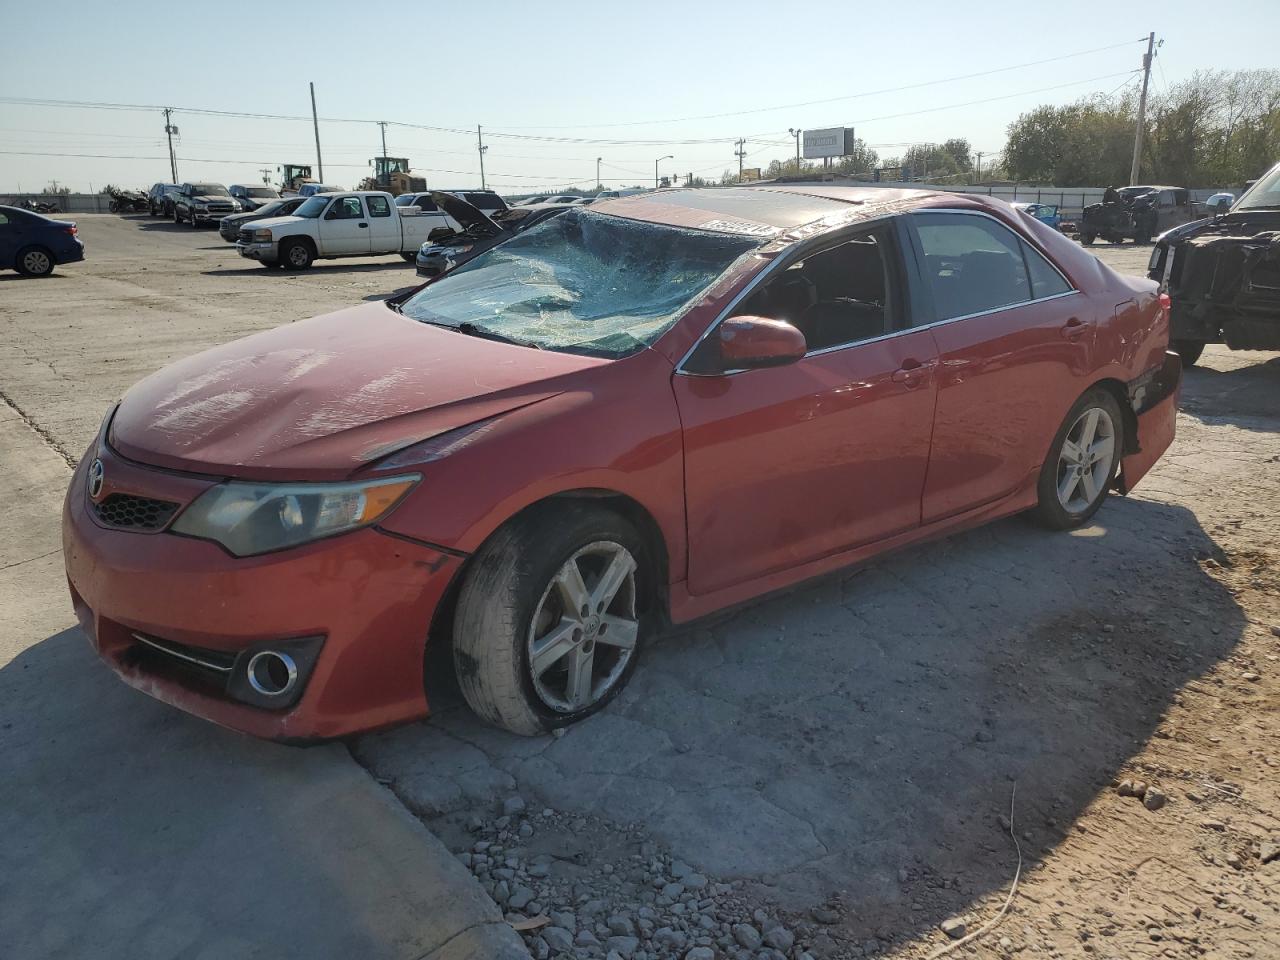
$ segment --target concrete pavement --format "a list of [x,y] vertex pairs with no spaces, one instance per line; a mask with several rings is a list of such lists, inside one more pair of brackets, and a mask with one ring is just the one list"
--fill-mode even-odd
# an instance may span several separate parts
[[[298,749],[257,742],[188,717],[122,685],[97,661],[74,622],[62,572],[58,526],[61,499],[70,475],[67,457],[85,442],[47,425],[44,398],[30,392],[14,397],[15,365],[33,362],[6,349],[0,375],[0,501],[9,506],[0,515],[0,954],[8,960],[90,957],[99,960],[158,958],[383,958],[401,960],[527,957],[526,952],[489,897],[446,849],[339,745]],[[74,285],[74,277],[46,283],[7,281],[0,321],[19,315],[24,293],[48,295],[50,284]],[[63,410],[74,407],[75,396],[59,388]],[[6,345],[22,335],[6,322]]]

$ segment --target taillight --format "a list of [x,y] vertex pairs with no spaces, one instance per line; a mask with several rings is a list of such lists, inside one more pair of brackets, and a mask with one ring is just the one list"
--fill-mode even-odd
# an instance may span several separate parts
[[78,235],[78,227],[74,224],[72,224],[65,228],[64,228],[67,233],[73,236]]
[[1158,302],[1164,318],[1167,322],[1170,318],[1171,314],[1171,298],[1169,294],[1161,292],[1158,296]]

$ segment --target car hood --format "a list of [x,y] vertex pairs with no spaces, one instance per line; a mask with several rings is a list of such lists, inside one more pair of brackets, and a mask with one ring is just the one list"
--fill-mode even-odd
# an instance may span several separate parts
[[389,453],[425,439],[563,393],[579,371],[610,362],[602,359],[532,349],[473,337],[414,321],[377,302],[310,319],[238,340],[175,363],[140,382],[125,395],[111,423],[110,443],[121,455],[142,463],[203,474],[257,479],[336,480]]
[[503,228],[496,223],[478,208],[466,201],[451,194],[433,190],[430,195],[437,206],[456,221],[465,229],[474,229],[489,234],[501,233]]
[[194,195],[189,199],[193,202],[204,202],[208,203],[215,202],[223,202],[232,203],[237,202],[235,198],[229,196],[219,195]]
[[307,221],[309,218],[303,218],[293,215],[286,215],[282,216],[273,216],[262,218],[257,218],[255,222],[255,229],[262,229],[271,228],[280,225],[292,224]]

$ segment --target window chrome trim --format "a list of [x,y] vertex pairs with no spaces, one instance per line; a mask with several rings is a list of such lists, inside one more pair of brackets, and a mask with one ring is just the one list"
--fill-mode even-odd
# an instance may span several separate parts
[[[1050,258],[1040,254],[1069,286],[1069,290],[1045,297],[1008,304],[969,314],[937,320],[888,332],[879,336],[806,352],[801,360],[884,341],[896,337],[953,323],[985,316],[1031,305],[1043,303],[1081,294]],[[798,258],[784,254],[762,269],[720,313],[679,361],[673,374],[694,377],[716,377],[737,375],[758,368],[737,368],[709,373],[702,373],[686,370],[685,365],[691,356],[731,313],[737,305],[752,294],[756,288],[785,263],[790,266]],[[955,209],[920,208],[905,215],[936,213],[961,214],[985,217],[994,221],[1024,242],[1022,236],[997,218],[984,212]],[[858,223],[852,232],[856,232],[865,226],[887,222],[903,214],[891,214]],[[834,235],[822,234],[819,239],[824,239]]]

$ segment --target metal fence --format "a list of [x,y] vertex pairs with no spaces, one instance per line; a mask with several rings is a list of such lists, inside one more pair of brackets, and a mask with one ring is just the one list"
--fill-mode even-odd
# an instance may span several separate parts
[[40,202],[54,202],[62,213],[108,213],[111,197],[105,194],[87,194],[81,193],[61,194],[15,193],[13,194],[0,194],[0,205],[18,205],[21,200],[28,199]]

